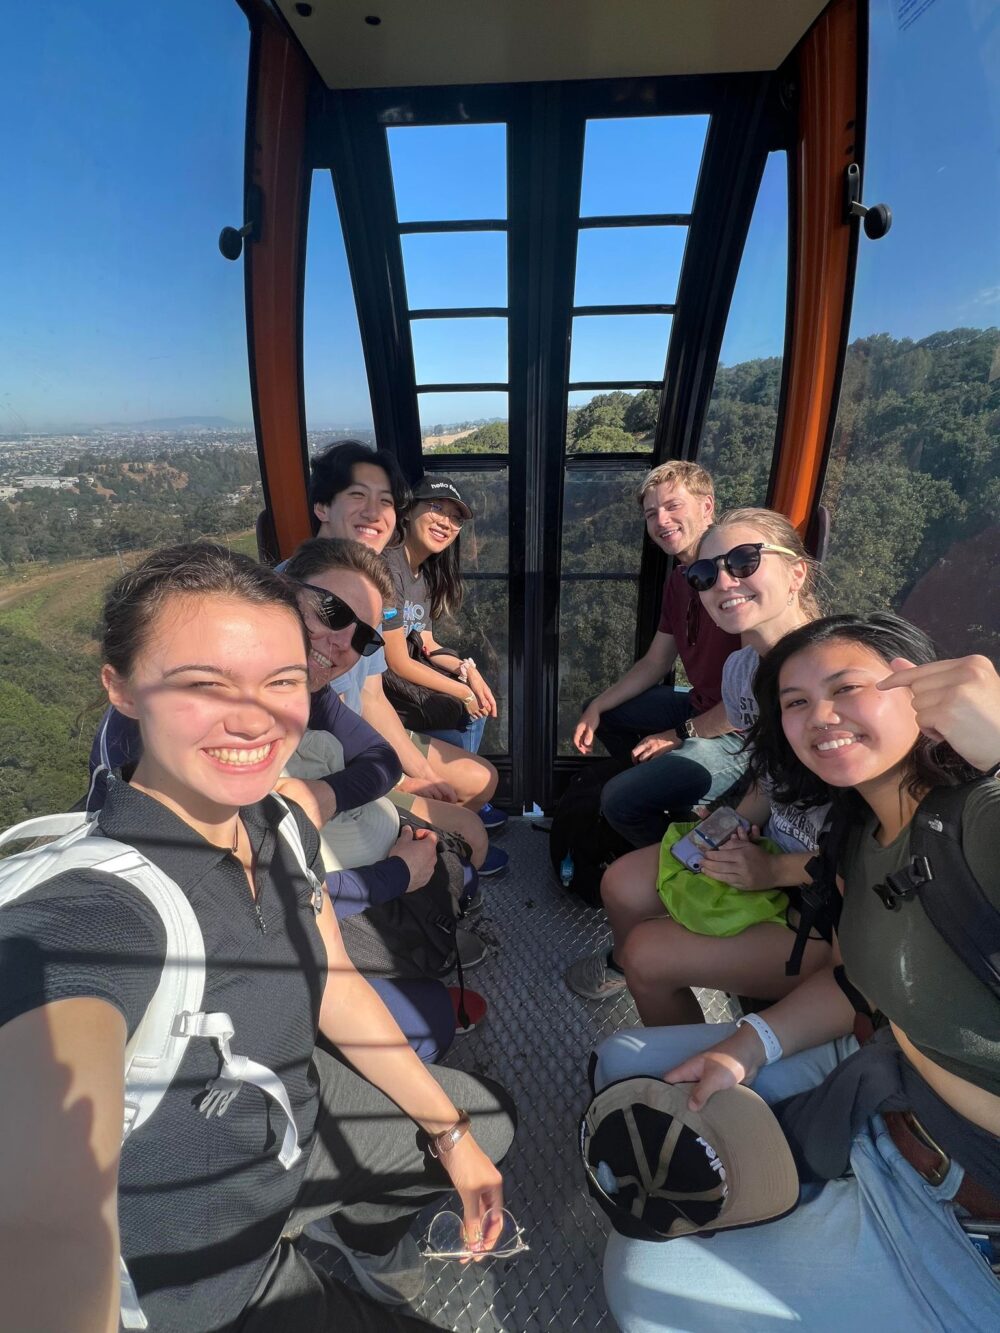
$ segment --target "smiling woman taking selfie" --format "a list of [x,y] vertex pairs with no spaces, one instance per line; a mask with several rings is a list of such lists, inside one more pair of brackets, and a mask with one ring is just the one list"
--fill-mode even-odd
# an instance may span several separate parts
[[[493,1164],[510,1143],[511,1117],[500,1091],[457,1071],[427,1071],[345,953],[333,912],[310,867],[319,866],[317,833],[298,807],[270,795],[309,718],[308,640],[290,584],[248,558],[196,544],[157,552],[117,582],[105,601],[102,681],[115,708],[139,724],[143,753],[129,780],[114,772],[91,841],[105,840],[123,868],[55,870],[10,899],[0,911],[0,1126],[0,1303],[5,1327],[111,1333],[119,1327],[120,1252],[151,1330],[205,1331],[417,1329],[424,1321],[377,1305],[312,1268],[290,1242],[305,1227],[344,1254],[367,1293],[397,1305],[417,1295],[422,1277],[409,1220],[429,1197],[454,1186],[473,1236],[502,1197],[501,1177]],[[204,1011],[185,1018],[183,1058],[150,1117],[123,1141],[126,1052],[164,972],[183,971],[160,913],[124,873],[137,858],[187,900],[205,946]],[[340,1050],[344,1063],[314,1047],[318,1032]]]

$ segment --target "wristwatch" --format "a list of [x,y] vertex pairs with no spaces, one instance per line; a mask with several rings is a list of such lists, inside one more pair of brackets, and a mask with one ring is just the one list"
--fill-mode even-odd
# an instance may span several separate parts
[[451,1152],[464,1135],[470,1130],[471,1122],[469,1115],[466,1111],[459,1108],[459,1118],[450,1128],[435,1135],[428,1135],[428,1150],[432,1156],[439,1159]]
[[686,739],[698,739],[699,737],[695,727],[693,719],[688,718],[681,726],[676,727],[676,735],[679,742],[683,745]]

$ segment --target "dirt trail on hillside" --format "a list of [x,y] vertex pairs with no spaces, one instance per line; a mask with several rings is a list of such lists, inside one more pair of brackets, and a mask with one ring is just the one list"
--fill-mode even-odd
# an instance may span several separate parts
[[64,580],[82,568],[91,571],[118,568],[118,558],[113,556],[104,558],[83,561],[59,567],[21,581],[8,584],[0,584],[0,609],[13,605],[22,599],[47,586]]

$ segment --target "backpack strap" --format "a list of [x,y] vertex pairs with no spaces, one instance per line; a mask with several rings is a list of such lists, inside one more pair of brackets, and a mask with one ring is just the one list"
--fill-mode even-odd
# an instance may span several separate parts
[[806,870],[811,882],[801,885],[799,892],[799,919],[792,951],[785,967],[785,974],[790,977],[800,975],[805,946],[816,929],[824,939],[831,939],[839,921],[842,900],[836,881],[840,859],[851,823],[849,811],[833,807],[829,826],[820,836],[818,853],[807,863]]
[[78,838],[87,836],[95,824],[96,816],[89,816],[79,811],[31,818],[0,832],[0,847],[16,842],[46,838],[66,838],[67,834],[76,833]]
[[314,910],[317,916],[322,911],[324,888],[323,883],[315,874],[309,866],[297,821],[283,798],[272,792],[269,799],[277,803],[284,813],[277,831],[292,851],[304,876],[312,889]]
[[[286,1171],[302,1156],[291,1102],[279,1076],[270,1069],[231,1050],[234,1027],[228,1014],[201,1012],[205,980],[204,939],[194,910],[178,884],[132,847],[108,838],[90,836],[96,821],[72,812],[29,820],[0,834],[0,845],[21,840],[59,835],[57,842],[0,862],[0,906],[52,876],[76,869],[89,869],[123,879],[150,901],[162,921],[166,937],[164,962],[154,995],[125,1049],[125,1090],[122,1142],[152,1116],[176,1074],[191,1037],[203,1037],[214,1042],[223,1068],[204,1092],[198,1110],[207,1117],[223,1115],[245,1081],[253,1084],[282,1106],[287,1122],[279,1160]],[[148,1324],[123,1257],[119,1256],[120,1320],[125,1329],[146,1329]],[[295,855],[321,906],[323,886],[308,867],[296,820],[285,803],[276,797],[285,812],[278,830]]]
[[888,910],[898,910],[901,901],[916,897],[935,929],[969,970],[1000,999],[1000,912],[987,897],[968,864],[962,848],[962,821],[965,804],[973,791],[991,778],[982,778],[961,786],[933,788],[922,800],[910,825],[909,860],[905,868],[886,877],[885,883],[873,887]]

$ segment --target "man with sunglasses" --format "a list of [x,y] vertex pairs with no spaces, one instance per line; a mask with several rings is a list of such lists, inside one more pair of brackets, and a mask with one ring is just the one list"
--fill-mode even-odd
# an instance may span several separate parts
[[[694,560],[700,540],[711,523],[714,510],[714,488],[710,474],[694,463],[671,461],[652,470],[642,482],[637,496],[650,539],[675,562],[665,585],[659,627],[647,652],[617,681],[585,707],[572,739],[579,752],[589,754],[596,734],[614,758],[631,758],[634,766],[609,781],[602,794],[602,811],[610,824],[637,848],[659,842],[668,824],[667,810],[688,809],[698,801],[720,797],[745,769],[738,735],[732,732],[721,699],[722,667],[728,655],[740,646],[739,636],[723,633],[703,610],[698,596],[685,577],[685,568]],[[681,690],[661,683],[679,658],[691,690]]]

